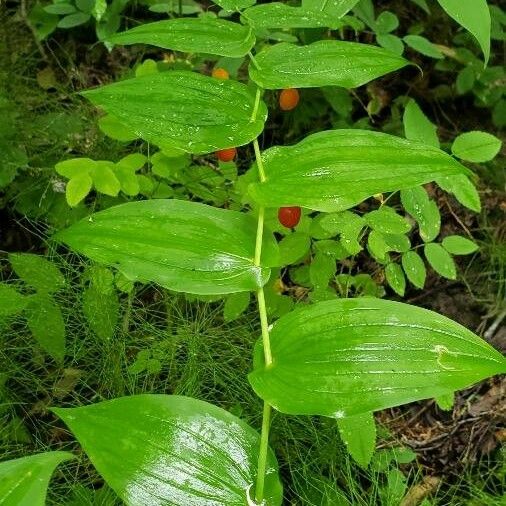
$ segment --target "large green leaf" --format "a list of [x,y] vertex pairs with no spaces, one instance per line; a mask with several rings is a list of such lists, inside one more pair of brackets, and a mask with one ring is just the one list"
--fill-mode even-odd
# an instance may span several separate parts
[[48,484],[55,469],[61,462],[74,458],[71,453],[59,451],[42,453],[31,456],[0,462],[0,505],[5,506],[44,506],[45,502]]
[[502,355],[470,331],[445,317],[431,311],[397,302],[370,298],[332,300],[304,307],[284,316],[275,323],[270,334],[273,363],[266,367],[263,360],[261,346],[257,346],[253,373],[248,376],[256,394],[282,412],[292,414],[322,415],[341,418],[437,396],[466,387],[489,376],[506,372],[506,361]]
[[474,36],[478,42],[483,52],[487,64],[490,54],[490,41],[491,21],[489,8],[486,0],[474,0],[470,1],[456,0],[437,0],[442,8],[454,19]]
[[142,24],[125,32],[114,34],[108,38],[108,42],[116,44],[127,45],[141,43],[148,44],[167,49],[185,52],[196,52],[231,57],[240,57],[246,55],[251,49],[256,41],[251,28],[229,21],[217,18],[206,17],[200,18],[190,18],[186,17],[166,20],[150,23]]
[[64,242],[72,248],[98,262],[116,267],[130,279],[155,282],[169,289],[198,294],[222,294],[254,290],[266,283],[270,273],[269,267],[278,264],[278,250],[273,236],[267,233],[263,255],[263,268],[255,266],[253,262],[255,246],[256,221],[252,216],[229,210],[219,209],[199,203],[176,200],[153,200],[134,202],[116,206],[100,212],[75,224],[56,235],[56,239]]
[[[68,425],[97,469],[111,487],[130,506],[188,505],[197,506],[246,506],[255,479],[260,436],[244,422],[223,409],[189,397],[147,394],[120,398],[80,408],[52,409]],[[275,456],[269,451],[267,466],[266,497],[265,505],[280,505],[282,493]]]
[[281,43],[265,49],[255,57],[255,64],[251,63],[249,67],[249,75],[261,88],[272,89],[318,87],[332,85],[348,88],[357,87],[385,74],[399,69],[407,65],[408,61],[397,55],[389,52],[382,48],[367,44],[329,40],[322,40],[307,46],[300,46],[289,43]]
[[426,183],[443,176],[470,173],[464,166],[439,149],[386,134],[363,130],[348,130],[344,129],[320,132],[309,136],[296,145],[285,147],[278,146],[268,149],[262,154],[266,173],[266,182],[250,184],[250,194],[258,203],[268,207],[289,206],[298,206],[329,212],[347,209],[378,193],[398,190]]
[[251,6],[255,4],[257,0],[213,0],[213,2],[221,7],[226,10],[230,11],[241,10]]
[[267,113],[266,105],[261,100],[255,121],[252,120],[254,108],[254,98],[247,86],[232,80],[220,80],[192,72],[184,71],[169,71],[122,81],[82,93],[95,104],[125,123],[137,136],[170,150],[178,149],[193,153],[205,153],[245,144],[256,138],[263,129]]
[[262,4],[250,8],[243,12],[243,20],[257,29],[263,28],[272,29],[277,28],[281,29],[298,28],[313,28],[324,27],[337,28],[342,24],[338,16],[334,16],[323,11],[305,9],[301,7],[294,7],[278,2]]

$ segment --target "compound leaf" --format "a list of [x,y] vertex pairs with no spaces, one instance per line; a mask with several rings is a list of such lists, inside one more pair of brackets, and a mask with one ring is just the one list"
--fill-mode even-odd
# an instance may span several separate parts
[[455,263],[453,259],[446,249],[445,249],[439,244],[433,243],[429,243],[424,246],[425,257],[433,269],[440,275],[449,279],[456,279],[457,275]]
[[424,288],[426,277],[426,270],[425,265],[422,258],[414,251],[408,251],[402,255],[402,266],[407,277],[410,282],[416,287],[420,289]]

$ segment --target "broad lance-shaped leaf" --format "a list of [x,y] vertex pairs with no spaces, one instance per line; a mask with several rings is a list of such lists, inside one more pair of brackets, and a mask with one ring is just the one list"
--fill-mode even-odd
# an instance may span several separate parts
[[228,57],[242,57],[250,51],[256,41],[251,28],[229,21],[217,18],[203,17],[205,18],[178,18],[140,25],[125,32],[114,34],[108,38],[108,42],[116,44],[127,45],[140,43],[148,44],[167,49],[191,53],[193,52],[217,55]]
[[48,484],[55,469],[59,464],[74,457],[71,453],[60,451],[42,453],[31,456],[0,462],[0,504],[3,506],[44,506],[46,501],[46,496]]
[[272,29],[277,28],[281,29],[300,28],[316,28],[323,27],[338,28],[343,24],[338,17],[326,12],[317,10],[310,10],[300,7],[293,7],[280,2],[272,2],[251,7],[242,13],[242,20],[257,29]]
[[115,267],[130,279],[154,282],[172,290],[198,294],[222,294],[255,290],[267,282],[270,274],[270,267],[278,264],[278,247],[272,234],[266,234],[261,268],[253,264],[257,222],[252,216],[234,211],[221,209],[198,203],[178,200],[151,200],[134,202],[112,207],[82,220],[56,235],[56,240],[64,242],[73,249],[100,263]]
[[366,44],[338,41],[324,40],[305,46],[300,46],[289,43],[281,43],[265,49],[255,57],[255,62],[249,65],[249,77],[261,87],[266,89],[301,88],[328,86],[332,85],[347,88],[354,88],[362,85],[376,78],[406,66],[409,62],[403,58],[382,48]]
[[249,376],[249,381],[257,394],[281,412],[291,414],[320,415],[341,418],[446,394],[469,386],[487,377],[506,372],[506,360],[501,354],[466,328],[435,312],[401,303],[371,298],[331,300],[304,307],[282,317],[274,325],[270,334],[273,362],[267,368],[264,364],[261,345],[257,346],[253,371]]
[[84,96],[128,126],[136,135],[161,147],[170,150],[178,149],[192,153],[207,153],[226,148],[242,145],[251,141],[262,132],[268,109],[261,100],[254,122],[252,119],[255,99],[246,85],[232,80],[221,80],[188,71],[169,71],[122,81],[84,92]]
[[295,145],[286,147],[275,146],[262,153],[266,175],[266,182],[250,184],[249,193],[258,203],[267,207],[296,206],[327,212],[339,211],[352,207],[375,194],[403,189],[430,182],[442,176],[471,173],[466,168],[447,154],[437,148],[382,133],[364,130],[342,130],[325,131],[311,135]]
[[[78,440],[100,474],[125,503],[131,506],[187,505],[196,506],[243,506],[253,503],[247,499],[253,496],[253,485],[256,479],[258,454],[260,439],[257,432],[229,412],[205,402],[187,397],[147,394],[120,398],[83,407],[65,409],[53,408],[54,412],[63,419]],[[282,489],[278,475],[278,467],[274,453],[268,451],[265,506],[277,506],[281,504]]]

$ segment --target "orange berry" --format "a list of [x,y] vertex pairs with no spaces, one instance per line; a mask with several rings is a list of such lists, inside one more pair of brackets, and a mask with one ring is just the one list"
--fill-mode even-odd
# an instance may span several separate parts
[[236,148],[232,147],[234,148],[229,148],[222,150],[217,151],[216,154],[219,160],[223,162],[229,162],[233,160],[236,156],[237,153]]
[[219,79],[225,80],[229,79],[229,75],[228,71],[222,68],[214,68],[212,72],[212,77]]
[[299,101],[299,91],[295,88],[289,88],[281,91],[279,98],[279,105],[282,111],[289,111],[293,109],[298,105]]

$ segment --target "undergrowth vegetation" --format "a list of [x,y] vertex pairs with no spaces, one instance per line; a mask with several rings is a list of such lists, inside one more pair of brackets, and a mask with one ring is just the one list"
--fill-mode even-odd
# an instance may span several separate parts
[[[7,481],[22,473],[6,467],[24,456],[54,455],[55,461],[45,464],[48,505],[190,504],[190,499],[139,499],[128,496],[128,487],[111,478],[65,408],[83,408],[116,399],[153,394],[205,401],[225,411],[210,411],[232,426],[240,419],[254,432],[247,488],[240,502],[197,502],[203,504],[363,506],[503,506],[506,489],[503,417],[504,379],[483,364],[501,359],[479,336],[500,352],[506,351],[504,327],[506,284],[504,136],[506,109],[504,58],[506,15],[500,2],[490,1],[490,37],[456,17],[450,0],[287,2],[280,9],[302,5],[305,15],[255,10],[272,2],[212,2],[142,0],[22,2],[6,2],[0,21],[0,341],[0,465],[0,505],[24,504]],[[452,384],[449,376],[413,388],[448,387],[388,404],[379,394],[369,406],[362,399],[339,401],[355,415],[347,417],[330,396],[320,401],[322,385],[297,383],[308,372],[301,358],[298,371],[283,378],[291,394],[281,401],[270,392],[267,336],[291,314],[345,299],[364,301],[383,299],[393,322],[404,310],[389,301],[429,308],[467,327],[450,327],[476,346],[468,378]],[[186,264],[200,252],[177,243],[181,215],[166,213],[159,243],[180,267],[176,274],[163,272],[164,254],[154,258],[143,237],[154,233],[141,221],[168,202],[180,202],[196,215],[194,238],[199,236],[198,214],[210,213],[208,227],[220,220],[200,204],[242,213],[237,244],[250,254],[249,279],[221,276],[230,257],[222,258],[213,282],[191,275]],[[143,83],[145,94],[161,85],[144,106],[157,115],[159,93],[188,88],[218,96],[219,85],[242,95],[249,122],[229,131],[222,124],[201,139],[197,128],[179,131],[161,116],[164,134],[144,118],[138,100],[123,99],[118,83]],[[298,179],[327,166],[338,167],[338,156],[347,157],[347,138],[373,139],[374,130],[392,136],[383,164],[388,175],[432,152],[443,167],[434,177],[420,177],[407,186],[400,180],[377,191],[350,186],[332,204],[327,187]],[[293,48],[322,40],[378,47],[378,73],[344,83],[344,70],[336,67],[325,83],[306,73],[308,63]],[[157,21],[182,20],[235,23],[237,31],[250,26],[249,47],[229,56],[220,39],[212,45],[197,36],[158,44],[131,29]],[[137,275],[126,260],[108,255],[115,241],[89,244],[104,213],[150,201],[150,212],[111,217],[105,233],[141,249],[134,268],[143,269],[142,259],[163,266]],[[460,365],[452,358],[466,351],[443,345],[426,350],[441,377]],[[242,105],[216,102],[205,113],[206,122],[218,121],[227,111],[240,117]],[[294,53],[293,85],[275,68],[291,60]],[[172,104],[175,120],[185,122],[193,112]],[[316,353],[306,359],[318,364],[318,347],[308,339],[303,346]],[[203,428],[202,440],[221,437],[216,428]],[[219,467],[221,454],[198,466]],[[313,134],[324,131],[334,136],[328,144]],[[348,363],[366,361],[366,354],[349,356]],[[207,246],[212,250],[219,234],[210,235]],[[248,135],[244,133],[256,120],[262,124]],[[78,94],[86,90],[95,106]],[[181,84],[168,81],[180,72]],[[439,319],[431,312],[426,326]],[[223,480],[236,480],[233,470]],[[37,500],[43,505],[46,486]]]

